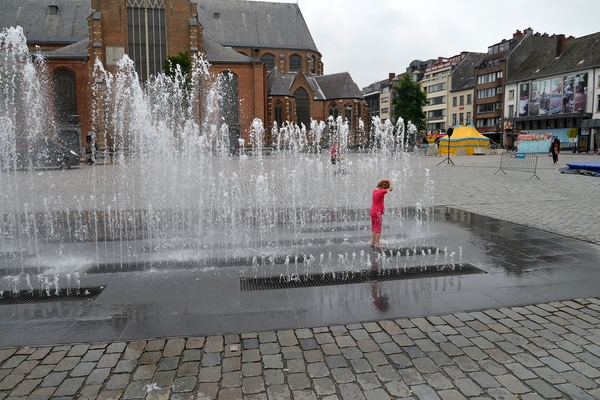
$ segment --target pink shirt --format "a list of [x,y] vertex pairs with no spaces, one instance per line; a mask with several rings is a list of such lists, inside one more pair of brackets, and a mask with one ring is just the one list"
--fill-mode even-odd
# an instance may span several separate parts
[[375,189],[372,194],[372,205],[370,211],[373,212],[377,212],[381,214],[384,214],[384,196],[388,193],[388,189]]

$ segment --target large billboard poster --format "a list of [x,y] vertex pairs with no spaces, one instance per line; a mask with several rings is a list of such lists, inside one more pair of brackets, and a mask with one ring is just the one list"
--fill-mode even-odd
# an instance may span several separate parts
[[562,78],[553,78],[551,81],[551,87],[550,110],[550,114],[557,114],[561,112],[562,106]]
[[562,113],[571,113],[586,109],[587,89],[587,73],[583,74],[565,76],[564,80],[562,103]]
[[540,81],[533,81],[530,86],[529,105],[528,107],[529,115],[534,116],[539,115],[540,111]]
[[550,88],[551,84],[551,80],[544,80],[539,82],[540,93],[539,96],[539,115],[548,115],[550,112],[550,96],[551,90]]
[[529,83],[525,83],[520,85],[519,96],[519,116],[527,116],[528,114],[529,98]]

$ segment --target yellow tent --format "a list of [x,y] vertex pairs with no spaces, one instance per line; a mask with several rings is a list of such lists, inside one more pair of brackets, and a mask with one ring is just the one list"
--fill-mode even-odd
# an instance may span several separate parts
[[457,154],[457,151],[463,150],[468,155],[473,155],[475,151],[475,148],[487,148],[489,145],[489,139],[477,131],[477,129],[471,124],[467,126],[459,126],[453,129],[453,133],[448,144],[448,137],[447,135],[439,139],[439,154]]

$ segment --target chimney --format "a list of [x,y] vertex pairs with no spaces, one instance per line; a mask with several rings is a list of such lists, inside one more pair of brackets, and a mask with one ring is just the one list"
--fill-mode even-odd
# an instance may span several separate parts
[[518,30],[513,34],[513,38],[516,38],[524,35],[523,34],[520,30]]
[[389,82],[390,84],[395,77],[397,75],[394,73],[389,73],[388,83]]
[[556,56],[557,58],[561,56],[565,49],[565,36],[564,34],[560,34],[556,36],[557,41],[556,44]]

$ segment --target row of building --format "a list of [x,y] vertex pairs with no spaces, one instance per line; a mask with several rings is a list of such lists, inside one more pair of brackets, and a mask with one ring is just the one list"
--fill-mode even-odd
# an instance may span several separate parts
[[406,73],[411,75],[413,82],[418,82],[426,93],[429,103],[424,109],[429,134],[442,134],[451,126],[472,124],[482,133],[500,145],[512,147],[519,134],[548,134],[559,138],[564,146],[574,147],[579,151],[589,151],[598,146],[600,139],[600,32],[578,38],[536,33],[530,28],[523,31],[516,31],[511,38],[489,46],[487,53],[465,52],[449,58],[441,58],[424,61],[415,60],[406,69],[405,73],[397,75],[393,73],[386,78],[362,89],[364,98],[372,116],[378,115],[383,121],[392,117],[393,87]]

